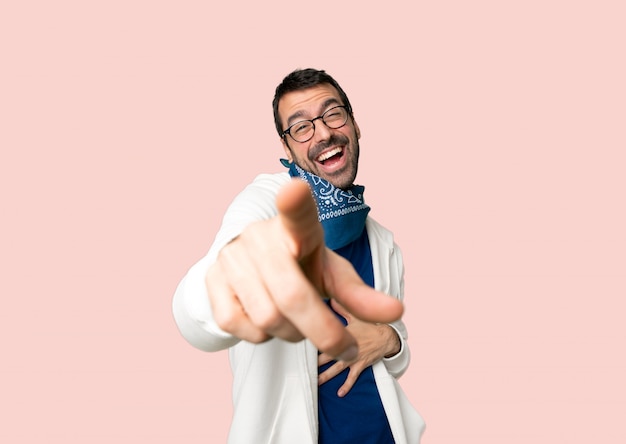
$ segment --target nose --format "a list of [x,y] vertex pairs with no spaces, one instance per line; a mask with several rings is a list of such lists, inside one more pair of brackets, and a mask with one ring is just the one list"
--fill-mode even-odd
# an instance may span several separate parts
[[327,140],[330,138],[332,130],[320,119],[314,122],[315,130],[313,138],[313,143],[317,143],[321,141]]

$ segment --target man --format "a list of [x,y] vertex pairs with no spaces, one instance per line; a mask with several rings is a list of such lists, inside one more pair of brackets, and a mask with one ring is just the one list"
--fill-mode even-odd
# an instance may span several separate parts
[[194,265],[180,283],[173,301],[174,316],[183,335],[193,346],[210,352],[228,348],[233,372],[234,415],[229,437],[229,443],[357,443],[361,444],[418,443],[425,424],[407,400],[396,380],[408,368],[409,356],[406,330],[402,322],[403,268],[401,254],[390,232],[368,217],[369,207],[363,202],[363,187],[354,184],[358,169],[360,131],[347,96],[334,79],[323,71],[307,69],[291,72],[276,89],[273,105],[275,123],[287,159],[282,160],[289,172],[260,175],[236,197],[224,216],[222,226],[207,256]]

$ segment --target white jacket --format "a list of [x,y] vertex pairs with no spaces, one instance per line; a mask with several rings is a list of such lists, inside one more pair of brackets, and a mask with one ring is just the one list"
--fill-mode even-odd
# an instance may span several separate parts
[[[234,412],[228,442],[232,444],[316,444],[318,440],[317,398],[318,382],[317,350],[307,339],[294,344],[277,338],[261,344],[254,344],[240,340],[221,330],[213,319],[204,281],[207,269],[215,260],[220,249],[240,233],[249,223],[270,218],[276,215],[275,197],[280,187],[290,180],[288,173],[260,175],[237,196],[226,212],[222,225],[208,254],[193,266],[179,284],[173,299],[174,318],[184,338],[197,348],[207,351],[228,349],[233,373],[233,394]],[[384,359],[373,365],[375,380],[396,444],[418,444],[424,429],[424,421],[407,399],[396,379],[407,369],[410,359],[406,328],[401,320],[391,324],[401,339],[401,351],[391,358]],[[403,265],[401,253],[390,232],[368,216],[366,223],[371,248],[376,289],[399,299],[403,299]]]

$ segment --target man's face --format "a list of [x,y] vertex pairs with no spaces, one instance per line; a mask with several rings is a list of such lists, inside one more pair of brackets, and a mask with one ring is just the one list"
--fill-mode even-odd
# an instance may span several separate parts
[[[295,163],[302,168],[328,181],[337,187],[345,189],[353,185],[357,172],[358,165],[360,129],[350,115],[345,125],[337,129],[332,129],[326,126],[321,119],[315,120],[315,132],[312,138],[306,142],[302,143],[297,142],[287,135],[282,140],[284,150],[289,160]],[[314,87],[285,94],[279,101],[278,113],[284,129],[301,120],[307,120],[316,118],[334,106],[343,105],[336,89],[328,84],[321,84]]]

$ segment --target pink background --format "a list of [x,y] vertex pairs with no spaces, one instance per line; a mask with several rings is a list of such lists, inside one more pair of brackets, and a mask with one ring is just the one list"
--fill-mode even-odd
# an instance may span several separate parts
[[414,359],[401,384],[428,424],[424,444],[489,443],[626,443],[626,329],[624,319],[626,288],[626,56],[625,8],[622,1],[490,1],[386,2],[367,7],[367,2],[224,2],[109,1],[6,1],[0,7],[0,184],[1,188],[0,441],[7,443],[224,443],[230,418],[230,376],[226,353],[206,354],[191,348],[178,334],[169,309],[174,288],[189,266],[206,252],[229,201],[256,173],[282,170],[277,160],[282,152],[274,130],[270,106],[275,85],[292,69],[311,66],[326,69],[344,86],[352,100],[363,135],[359,182],[365,185],[373,216],[392,228],[404,252],[407,269],[406,317]]

